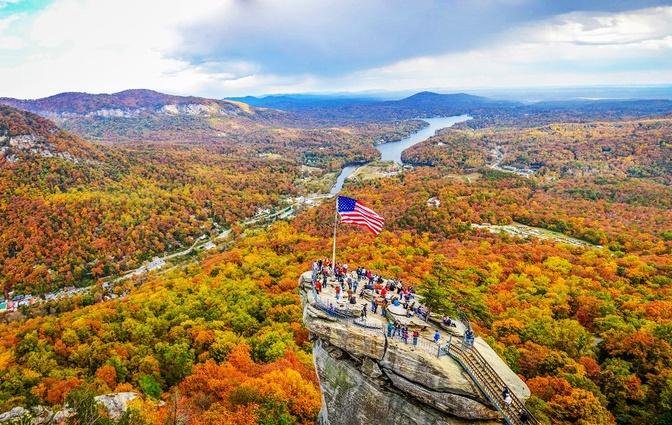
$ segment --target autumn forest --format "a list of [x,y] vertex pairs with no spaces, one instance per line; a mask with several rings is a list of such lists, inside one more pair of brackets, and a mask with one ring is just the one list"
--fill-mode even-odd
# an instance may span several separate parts
[[[672,412],[672,107],[627,106],[545,110],[498,103],[457,103],[449,98],[422,103],[384,104],[282,111],[233,102],[133,92],[120,99],[82,97],[0,106],[0,284],[5,305],[28,296],[32,299],[0,313],[0,414],[18,406],[75,407],[77,424],[315,424],[322,402],[297,287],[298,278],[318,258],[330,257],[334,199],[325,197],[343,166],[378,160],[376,144],[396,141],[427,125],[416,117],[467,112],[474,119],[441,131],[402,153],[405,168],[397,172],[347,180],[341,193],[356,198],[385,217],[385,228],[377,238],[357,227],[339,226],[339,261],[412,285],[431,300],[435,314],[468,317],[476,333],[485,339],[532,391],[526,407],[545,424],[671,424]],[[121,419],[102,417],[87,423],[93,396],[122,392],[139,393]],[[505,231],[512,228],[534,228],[550,236],[543,238]],[[125,275],[165,255],[166,266]],[[127,116],[94,115],[105,108],[121,108]],[[290,208],[292,214],[276,219],[251,220]],[[211,246],[169,257],[207,240]],[[55,297],[74,287],[83,291]],[[352,120],[361,110],[367,120]],[[438,207],[426,202],[435,196]]]

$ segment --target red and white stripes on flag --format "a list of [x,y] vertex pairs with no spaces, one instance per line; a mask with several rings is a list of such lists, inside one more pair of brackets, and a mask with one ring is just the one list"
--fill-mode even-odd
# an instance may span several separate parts
[[355,199],[342,196],[338,196],[337,205],[337,210],[342,223],[353,224],[367,229],[376,235],[380,233],[384,225],[384,218],[371,209],[363,205]]

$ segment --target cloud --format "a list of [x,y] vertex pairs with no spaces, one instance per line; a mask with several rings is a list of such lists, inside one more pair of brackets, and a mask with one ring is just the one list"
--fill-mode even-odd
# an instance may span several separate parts
[[196,66],[166,54],[178,41],[179,35],[175,29],[180,22],[201,17],[212,10],[212,2],[197,0],[186,2],[178,0],[164,0],[158,9],[155,3],[130,0],[117,0],[113,2],[102,2],[91,0],[63,0],[55,2],[33,15],[22,14],[20,19],[0,27],[0,40],[19,37],[24,46],[19,57],[0,56],[0,95],[24,97],[42,96],[63,91],[117,91],[129,88],[150,87],[173,92],[191,92],[216,77],[204,66]]
[[467,2],[429,0],[412,3],[400,0],[326,0],[319,2],[304,0],[221,0],[164,0],[158,8],[156,2],[132,0],[102,2],[95,0],[58,0],[36,11],[15,13],[0,19],[0,96],[39,97],[65,91],[111,92],[132,88],[149,88],[171,93],[220,97],[234,95],[308,91],[388,90],[577,84],[671,82],[672,6],[632,9],[633,2],[590,2],[589,11],[577,1],[543,2],[528,0],[478,0]]
[[13,14],[4,18],[0,18],[0,53],[8,54],[7,51],[18,50],[24,46],[22,39],[12,34],[10,30],[21,18],[21,14]]
[[422,88],[497,87],[605,84],[670,83],[672,72],[672,7],[659,7],[648,9],[618,13],[572,13],[529,24],[502,34],[499,42],[492,45],[455,53],[406,59],[387,66],[360,71],[348,76],[348,81],[357,81],[360,88],[417,89]]
[[[227,1],[210,16],[186,26],[182,32],[182,40],[174,54],[192,63],[216,60],[239,60],[257,63],[263,72],[278,74],[308,73],[316,75],[331,76],[384,65],[411,57],[443,54],[471,49],[493,42],[501,32],[521,24],[574,10],[578,7],[575,1],[547,2],[520,0],[492,0],[456,1],[428,0],[413,2],[405,0],[323,0],[318,2],[311,0],[256,0],[252,1]],[[626,7],[634,2],[592,1],[590,6],[608,10],[615,7]]]
[[529,35],[536,38],[539,42],[560,43],[571,43],[579,45],[629,45],[651,40],[658,40],[663,39],[672,33],[672,7],[656,7],[647,9],[613,14],[599,14],[571,13],[555,18],[542,28],[534,26],[525,32]]

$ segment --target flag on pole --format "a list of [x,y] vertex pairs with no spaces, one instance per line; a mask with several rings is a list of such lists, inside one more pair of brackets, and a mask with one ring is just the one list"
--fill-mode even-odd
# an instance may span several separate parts
[[343,223],[358,225],[358,226],[366,228],[377,236],[380,233],[384,224],[384,218],[379,215],[374,211],[366,207],[355,199],[338,195],[337,206],[337,211]]

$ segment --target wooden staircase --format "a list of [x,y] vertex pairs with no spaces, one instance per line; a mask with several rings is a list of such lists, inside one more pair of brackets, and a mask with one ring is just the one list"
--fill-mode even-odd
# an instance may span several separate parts
[[[542,424],[526,408],[523,402],[515,395],[513,391],[509,391],[513,402],[509,406],[503,401],[502,392],[506,384],[481,354],[473,347],[462,343],[458,343],[443,347],[444,352],[450,356],[460,364],[479,388],[484,395],[490,402],[503,416],[507,424],[514,425]],[[524,423],[520,418],[524,411],[528,418]]]

